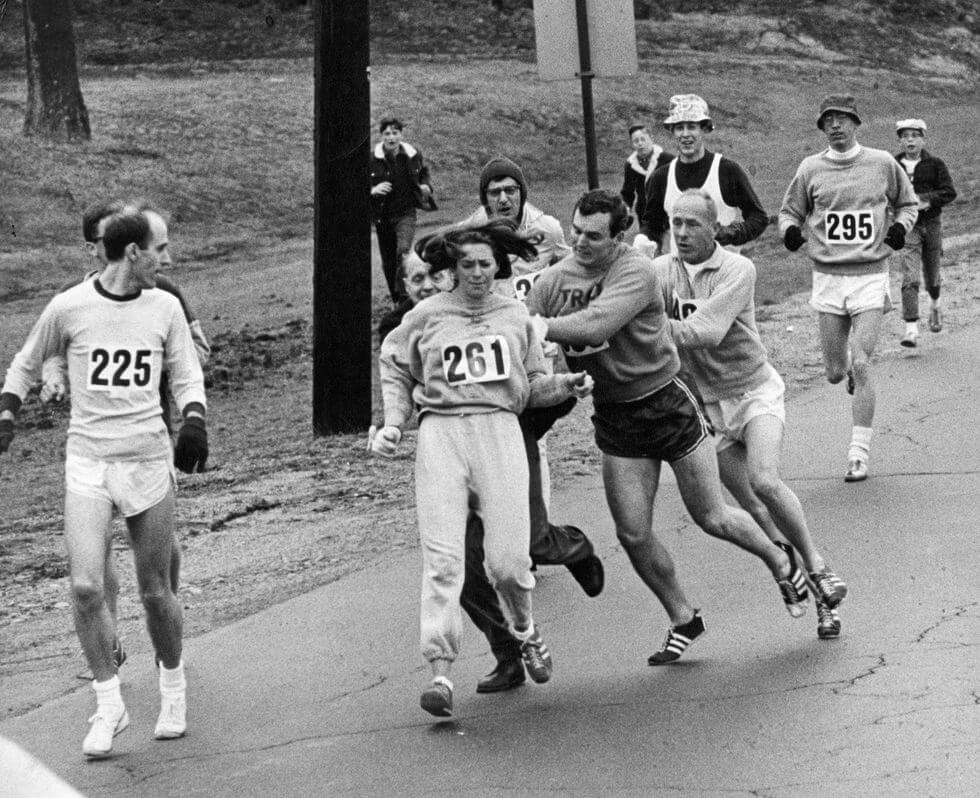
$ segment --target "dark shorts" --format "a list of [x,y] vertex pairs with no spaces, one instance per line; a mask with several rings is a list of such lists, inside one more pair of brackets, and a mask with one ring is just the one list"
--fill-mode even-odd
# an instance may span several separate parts
[[703,403],[692,382],[688,383],[682,375],[678,375],[656,392],[637,400],[620,403],[596,404],[593,418],[596,444],[603,453],[622,458],[646,458],[669,462],[680,460],[695,450],[713,431],[703,409]]

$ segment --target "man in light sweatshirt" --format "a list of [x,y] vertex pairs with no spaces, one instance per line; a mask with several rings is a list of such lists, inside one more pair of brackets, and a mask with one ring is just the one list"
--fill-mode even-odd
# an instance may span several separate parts
[[749,512],[771,540],[791,556],[800,555],[814,589],[818,613],[817,634],[822,639],[839,637],[841,626],[837,606],[847,594],[847,586],[831,570],[813,542],[801,502],[780,476],[779,465],[785,420],[784,382],[770,363],[756,325],[754,303],[756,269],[752,261],[719,245],[714,237],[719,224],[714,199],[702,189],[688,189],[676,201],[671,222],[679,254],[658,257],[653,264],[663,292],[672,338],[677,346],[684,372],[693,377],[705,402],[705,410],[714,430],[721,480],[744,509]]
[[819,328],[826,378],[834,385],[848,377],[848,392],[853,391],[851,441],[848,452],[845,482],[866,480],[876,398],[870,363],[879,336],[884,312],[890,309],[888,257],[892,250],[901,250],[917,218],[917,199],[907,174],[889,152],[859,145],[855,134],[861,122],[853,96],[832,94],[823,98],[816,123],[826,136],[830,147],[802,161],[784,196],[777,221],[787,250],[796,251],[805,243],[814,267],[811,305],[819,312]]

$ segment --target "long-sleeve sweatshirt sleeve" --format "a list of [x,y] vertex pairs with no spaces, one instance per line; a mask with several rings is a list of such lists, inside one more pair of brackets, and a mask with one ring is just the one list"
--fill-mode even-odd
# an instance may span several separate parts
[[554,404],[568,397],[565,381],[549,373],[540,342],[536,339],[527,310],[519,300],[491,295],[483,308],[470,308],[455,292],[434,295],[412,309],[382,343],[379,366],[386,425],[404,426],[416,406],[420,413],[481,413],[502,410],[520,414],[531,400],[536,406]]
[[749,259],[717,245],[712,256],[692,273],[675,255],[661,256],[654,261],[654,268],[662,285],[667,304],[671,331],[685,369],[694,378],[706,402],[736,397],[760,385],[773,372],[755,322],[754,301],[755,267]]
[[735,321],[745,308],[753,303],[755,268],[746,258],[744,264],[739,264],[743,268],[721,270],[712,284],[710,295],[705,298],[698,298],[697,310],[678,319],[671,313],[670,326],[672,337],[679,348],[684,349],[717,347],[729,332]]
[[613,251],[605,264],[589,267],[578,265],[572,256],[544,272],[532,288],[527,300],[528,312],[545,317],[548,327],[547,339],[562,345],[571,370],[586,369],[595,381],[594,397],[597,402],[631,401],[657,390],[672,379],[679,367],[676,348],[670,338],[663,297],[651,261],[628,245],[621,244]]
[[[726,205],[740,210],[743,219],[721,227],[718,234],[724,234],[723,243],[735,246],[740,246],[759,237],[768,225],[768,216],[743,169],[735,162],[722,156],[718,170],[718,182],[722,199]],[[644,216],[640,221],[640,231],[653,241],[658,242],[669,232],[670,224],[665,206],[670,168],[668,163],[655,171],[647,183],[647,195]],[[677,161],[675,168],[677,187],[680,191],[703,187],[708,179],[714,153],[706,151],[705,156],[693,164]]]

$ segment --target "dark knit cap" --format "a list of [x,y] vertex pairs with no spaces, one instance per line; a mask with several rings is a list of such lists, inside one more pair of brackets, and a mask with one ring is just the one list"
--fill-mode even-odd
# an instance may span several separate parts
[[513,178],[518,184],[520,188],[520,213],[523,213],[527,195],[527,183],[523,171],[516,163],[503,156],[497,156],[488,161],[481,172],[479,186],[480,200],[483,206],[487,207],[487,187],[492,180],[497,180],[507,177]]

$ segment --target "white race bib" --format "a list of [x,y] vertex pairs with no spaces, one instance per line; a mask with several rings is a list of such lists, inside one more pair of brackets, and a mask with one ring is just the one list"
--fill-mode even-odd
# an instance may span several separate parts
[[445,379],[451,385],[456,385],[499,381],[509,378],[510,370],[510,355],[508,341],[500,335],[490,335],[447,344],[442,349],[442,361]]
[[150,349],[139,349],[96,347],[88,352],[87,390],[117,394],[136,389],[144,389],[152,383],[152,353]]
[[516,298],[523,302],[526,301],[527,296],[531,288],[541,275],[541,271],[537,271],[522,275],[512,277],[512,283]]
[[846,210],[842,211],[825,211],[825,224],[826,238],[828,245],[849,245],[870,243],[874,241],[875,235],[873,215],[871,211],[861,211]]

